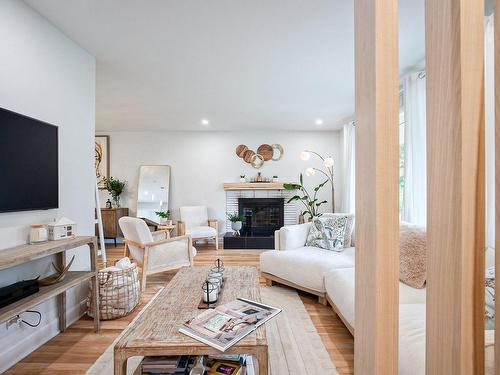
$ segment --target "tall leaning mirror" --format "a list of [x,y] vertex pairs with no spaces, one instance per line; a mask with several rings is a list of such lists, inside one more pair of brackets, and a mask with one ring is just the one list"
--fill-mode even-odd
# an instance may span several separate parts
[[160,165],[152,166],[150,165],[140,166],[138,187],[137,210],[137,217],[147,219],[157,223],[159,223],[160,219],[155,212],[160,211],[167,211],[169,208],[169,204],[168,200],[169,196],[170,171],[171,167],[167,165]]

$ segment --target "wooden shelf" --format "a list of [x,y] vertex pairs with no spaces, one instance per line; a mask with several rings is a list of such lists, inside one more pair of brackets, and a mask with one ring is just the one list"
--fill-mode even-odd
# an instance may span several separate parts
[[29,309],[77,285],[82,282],[95,276],[95,272],[89,271],[69,271],[66,275],[63,281],[53,285],[42,287],[41,286],[39,292],[38,292],[13,303],[0,309],[0,323],[4,322],[13,317],[20,314]]
[[236,182],[232,183],[224,183],[224,190],[284,190],[284,183],[247,183]]
[[69,239],[50,241],[40,244],[33,244],[35,245],[26,244],[2,250],[0,250],[0,270],[8,268],[58,253],[81,246],[86,245],[93,242],[94,237],[90,236],[78,236]]
[[[49,241],[45,243],[33,245],[26,244],[2,250],[0,250],[0,270],[3,270],[49,256],[55,255],[55,261],[61,268],[66,266],[66,251],[76,248],[90,252],[90,271],[69,271],[63,280],[53,285],[40,287],[40,289],[37,293],[33,294],[0,309],[0,323],[5,321],[49,299],[57,296],[57,301],[59,321],[59,328],[62,333],[66,328],[66,291],[84,281],[90,278],[95,292],[100,288],[97,279],[98,272],[97,249],[96,237],[90,236],[78,236],[70,238],[56,241]],[[98,293],[93,293],[93,308],[95,332],[99,332],[100,327],[99,316],[99,304]],[[87,249],[81,247],[85,245],[89,245]]]

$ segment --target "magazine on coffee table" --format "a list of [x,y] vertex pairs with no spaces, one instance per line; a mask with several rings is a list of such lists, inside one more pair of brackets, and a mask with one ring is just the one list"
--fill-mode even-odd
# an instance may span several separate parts
[[220,305],[212,309],[208,309],[194,318],[186,322],[178,331],[221,351],[226,350],[282,311],[283,310],[246,299],[242,298],[237,299],[224,305]]

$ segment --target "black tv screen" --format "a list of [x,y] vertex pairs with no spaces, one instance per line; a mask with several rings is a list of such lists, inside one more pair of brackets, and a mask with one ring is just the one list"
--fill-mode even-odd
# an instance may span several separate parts
[[58,128],[53,125],[13,112],[0,108],[0,212],[35,210],[58,208]]

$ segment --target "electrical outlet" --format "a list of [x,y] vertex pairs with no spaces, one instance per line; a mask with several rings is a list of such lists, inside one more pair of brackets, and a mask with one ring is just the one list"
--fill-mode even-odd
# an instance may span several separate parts
[[20,319],[19,315],[17,315],[13,317],[6,322],[6,328],[8,329],[13,325],[18,325],[20,328],[21,324],[21,317]]

